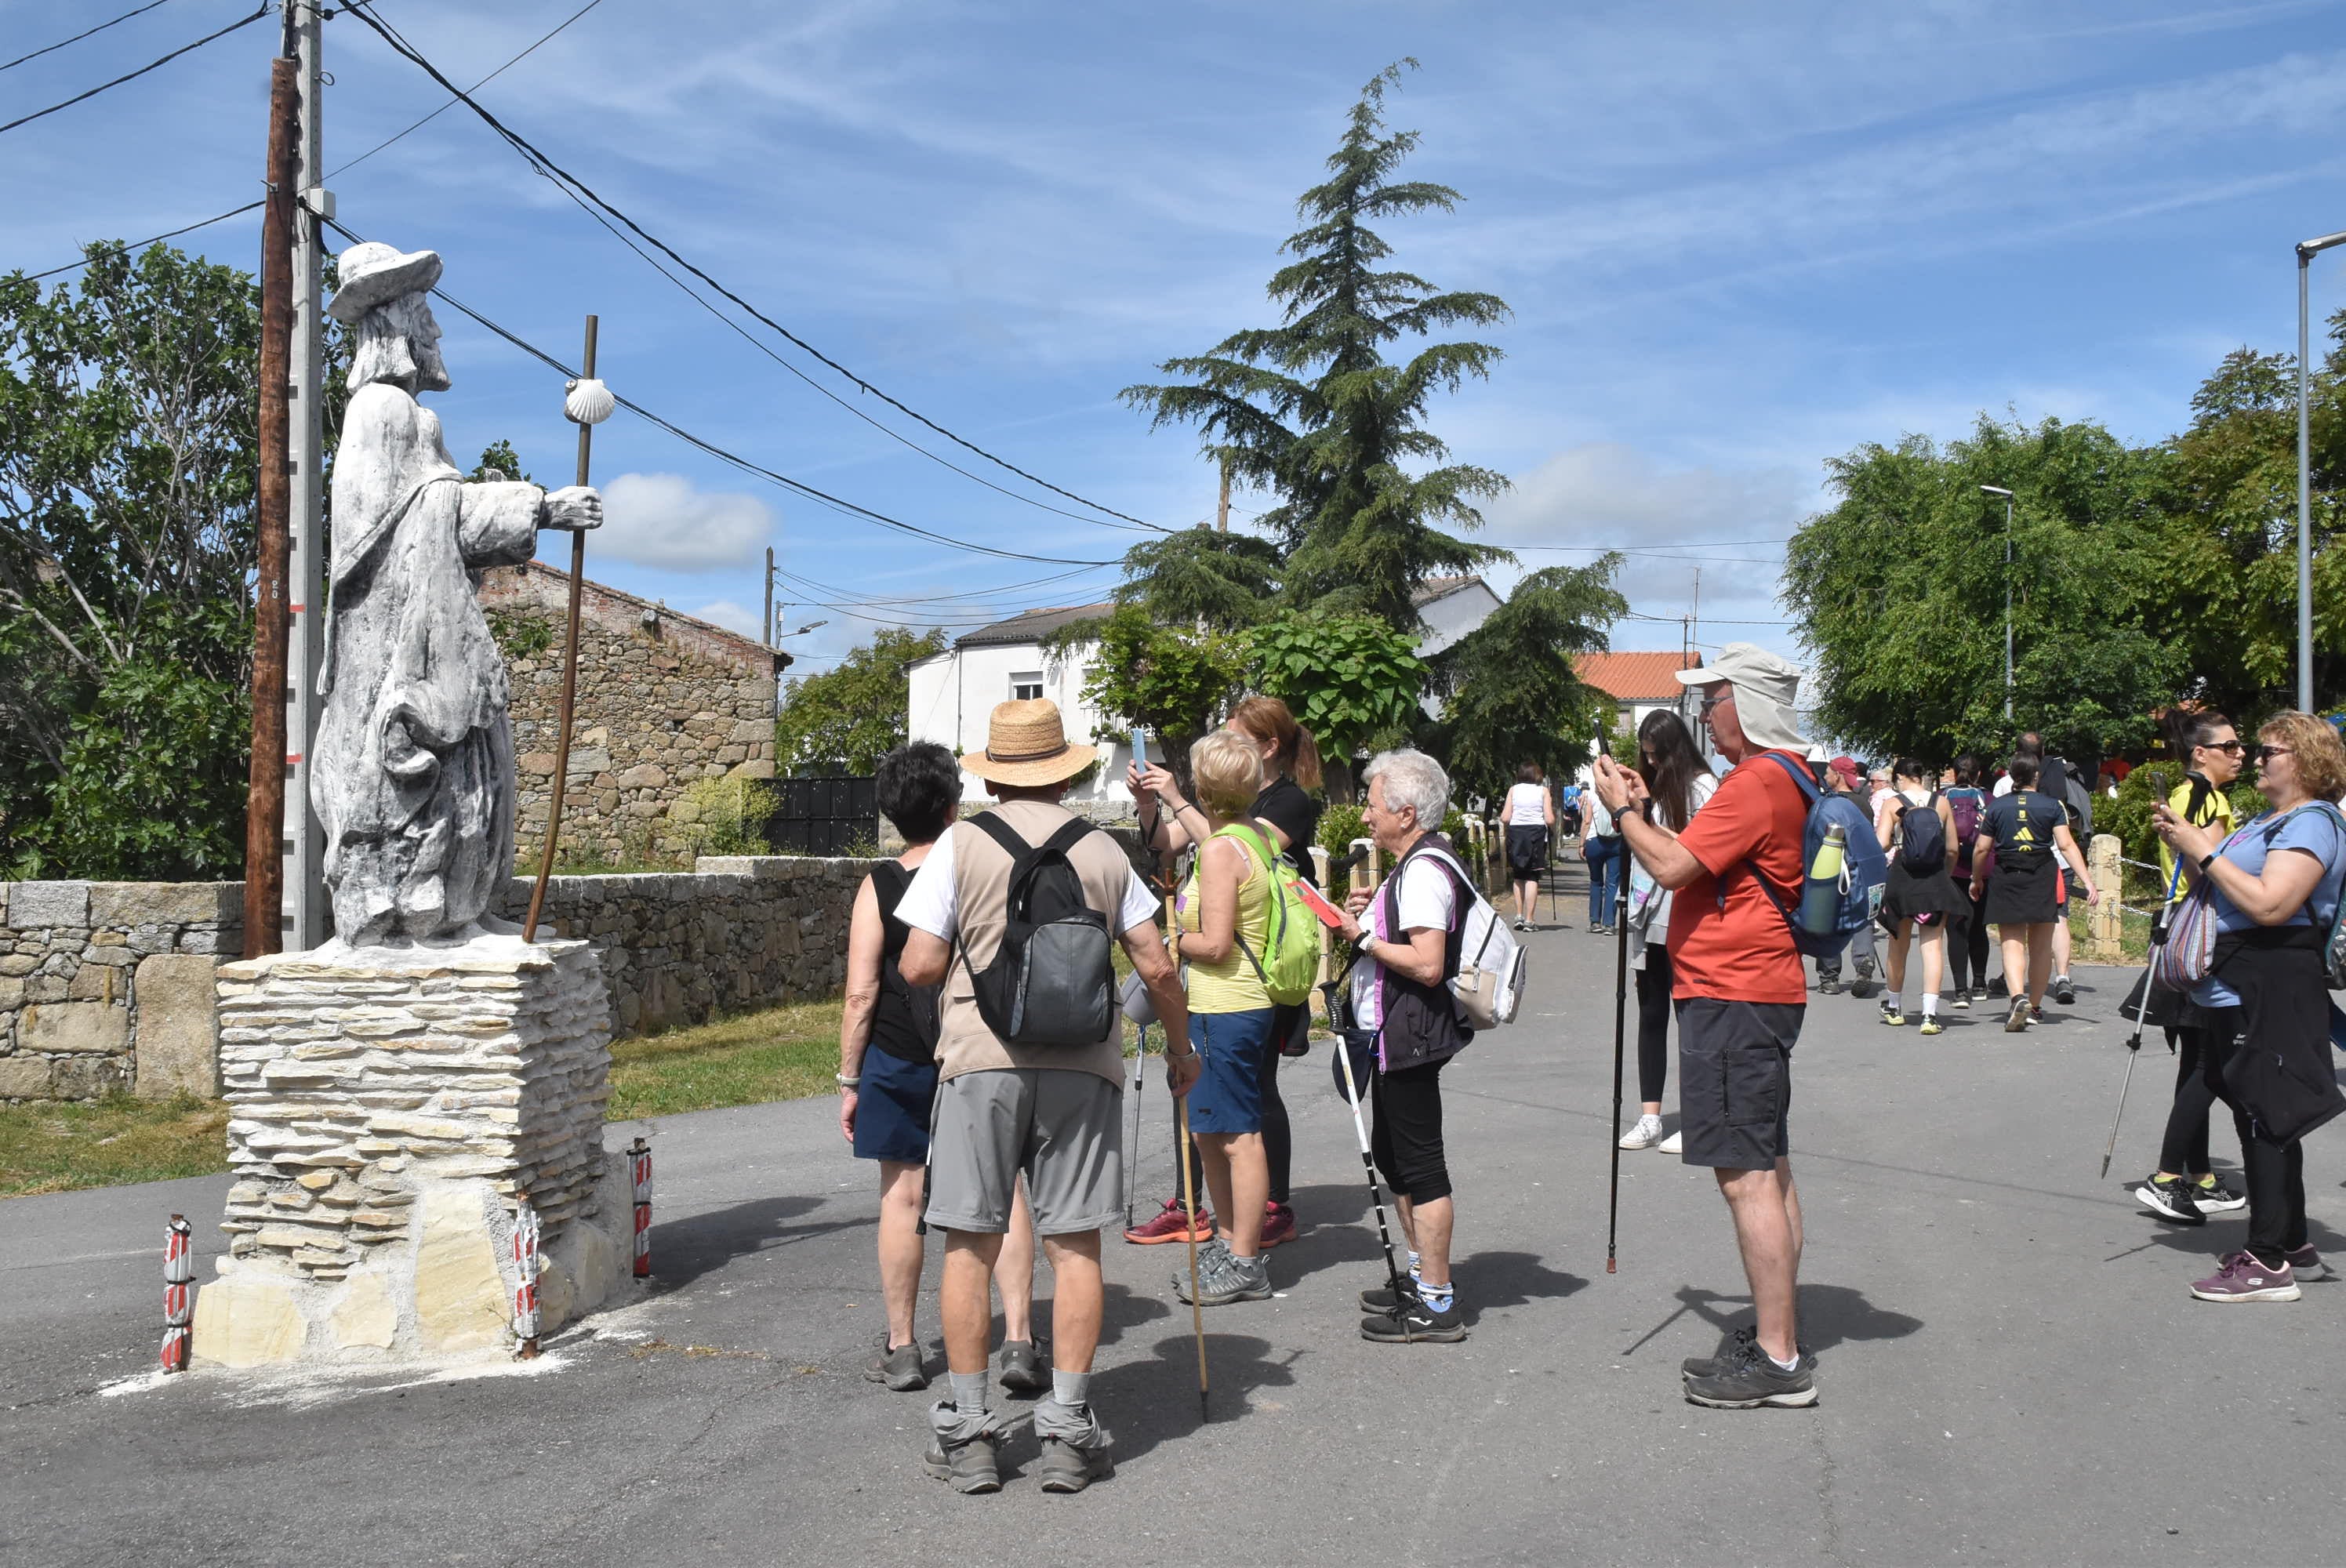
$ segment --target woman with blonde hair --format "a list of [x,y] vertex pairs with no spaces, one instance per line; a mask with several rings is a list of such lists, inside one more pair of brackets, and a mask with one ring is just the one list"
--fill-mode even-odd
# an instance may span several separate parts
[[[1312,794],[1322,783],[1322,765],[1316,741],[1280,698],[1258,695],[1246,697],[1234,708],[1225,728],[1250,741],[1261,761],[1265,783],[1246,813],[1303,880],[1317,887],[1319,879],[1311,852],[1325,804]],[[1309,1003],[1277,1007],[1260,1067],[1261,1132],[1270,1178],[1261,1240],[1266,1250],[1294,1237],[1299,1227],[1290,1203],[1291,1144],[1289,1115],[1277,1084],[1280,1057],[1306,1054],[1311,1020]],[[1145,842],[1160,853],[1173,854],[1192,842],[1179,809],[1187,803],[1169,769],[1136,765],[1129,776]],[[1139,1245],[1183,1241],[1189,1225],[1176,1189],[1157,1215],[1125,1233],[1127,1240]],[[1200,1242],[1214,1234],[1209,1216],[1201,1210]]]
[[[1176,901],[1177,951],[1187,970],[1190,1044],[1203,1057],[1200,1076],[1188,1095],[1188,1119],[1211,1201],[1227,1221],[1227,1237],[1216,1237],[1198,1256],[1197,1301],[1209,1306],[1267,1298],[1271,1293],[1260,1244],[1269,1194],[1269,1173],[1262,1140],[1260,1075],[1274,1014],[1261,962],[1267,946],[1276,851],[1245,816],[1263,789],[1263,760],[1250,738],[1227,728],[1202,737],[1189,750],[1196,800],[1173,806],[1198,847],[1190,877]],[[1189,1280],[1177,1276],[1176,1289],[1189,1299]]]
[[2346,881],[2346,822],[2333,803],[2346,791],[2346,749],[2328,721],[2291,710],[2269,718],[2258,730],[2258,784],[2271,809],[2221,838],[2162,804],[2154,809],[2154,826],[2196,887],[2209,891],[2218,931],[2211,972],[2192,988],[2189,999],[2206,1013],[2205,1064],[2215,1094],[2231,1107],[2242,1147],[2249,1219],[2246,1247],[2219,1259],[2218,1273],[2191,1285],[2196,1298],[2224,1303],[2299,1300],[2298,1270],[2320,1266],[2308,1237],[2302,1138],[2346,1109],[2331,1067],[2325,945]]

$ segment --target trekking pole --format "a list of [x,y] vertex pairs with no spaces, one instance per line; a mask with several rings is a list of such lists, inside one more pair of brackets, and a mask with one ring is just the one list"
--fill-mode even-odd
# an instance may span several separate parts
[[1125,1207],[1126,1229],[1132,1229],[1137,1184],[1137,1168],[1139,1157],[1141,1118],[1140,1099],[1147,1074],[1146,1052],[1147,1023],[1138,1024],[1133,1097],[1131,1149],[1131,1157],[1127,1160],[1127,1199]]
[[2178,856],[2166,898],[2154,918],[2147,946],[2151,949],[2141,983],[2141,998],[2136,1008],[2133,1029],[2127,1042],[2127,1057],[2117,1107],[2097,1179],[2106,1179],[2112,1160],[2130,1084],[2132,1071],[2139,1054],[2151,991],[2151,973],[2157,949],[2164,943],[2175,902],[2174,894],[2181,876],[2182,863]]
[[1186,1095],[1177,1098],[1183,1198],[1186,1214],[1186,1233],[1194,1333],[1197,1349],[1201,1424],[1209,1420],[1208,1405],[1209,1375],[1203,1328],[1197,1249],[1194,1178],[1188,1149],[1190,1135]]
[[1626,918],[1617,921],[1617,978],[1615,1020],[1615,1054],[1613,1080],[1611,1171],[1609,1186],[1607,1249],[1606,1268],[1608,1275],[1617,1273],[1616,1248],[1620,1160],[1621,1111],[1623,1101],[1628,934]]
[[1380,1244],[1388,1268],[1389,1286],[1395,1298],[1397,1321],[1402,1325],[1404,1341],[1413,1342],[1403,1297],[1404,1289],[1389,1229],[1381,1183],[1375,1170],[1370,1138],[1362,1115],[1359,1091],[1352,1063],[1349,1029],[1335,1023],[1335,993],[1342,980],[1349,977],[1352,965],[1348,962],[1342,975],[1324,986],[1331,1023],[1335,1025],[1338,1037],[1336,1045],[1361,1156],[1376,1217]]

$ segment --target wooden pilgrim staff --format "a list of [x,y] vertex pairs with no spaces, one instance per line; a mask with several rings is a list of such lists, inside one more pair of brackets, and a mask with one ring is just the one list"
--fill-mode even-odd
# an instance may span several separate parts
[[[567,616],[556,754],[545,841],[524,928],[524,941],[534,942],[555,858],[563,809],[573,728],[586,538],[585,531],[573,532],[567,604]],[[582,377],[566,384],[565,414],[579,426],[576,484],[583,487],[589,484],[592,428],[608,417],[617,404],[611,393],[596,376],[598,318],[591,313],[586,319]]]

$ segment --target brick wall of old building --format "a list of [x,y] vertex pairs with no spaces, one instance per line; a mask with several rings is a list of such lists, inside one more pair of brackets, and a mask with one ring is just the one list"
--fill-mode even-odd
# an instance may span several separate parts
[[[591,581],[584,586],[575,721],[564,810],[563,857],[569,861],[589,854],[612,861],[688,863],[692,849],[672,810],[688,785],[705,777],[772,778],[776,655],[756,641]],[[512,683],[521,859],[533,868],[544,830],[556,762],[567,575],[534,562],[485,573],[479,596],[506,652]]]

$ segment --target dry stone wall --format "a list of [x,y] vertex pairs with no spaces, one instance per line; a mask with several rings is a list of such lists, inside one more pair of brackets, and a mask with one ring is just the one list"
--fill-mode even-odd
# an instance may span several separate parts
[[[774,778],[775,654],[755,641],[599,584],[584,586],[572,744],[566,776],[562,851],[566,860],[593,853],[613,861],[681,860],[692,849],[676,809],[687,786],[702,778]],[[519,841],[534,855],[543,838],[557,753],[567,576],[539,563],[485,573],[480,594],[506,651],[517,767]]]
[[240,952],[242,883],[0,882],[0,1100],[88,1099],[125,1091],[159,1099],[183,1093],[209,1096],[219,1093],[212,994],[215,956]]

